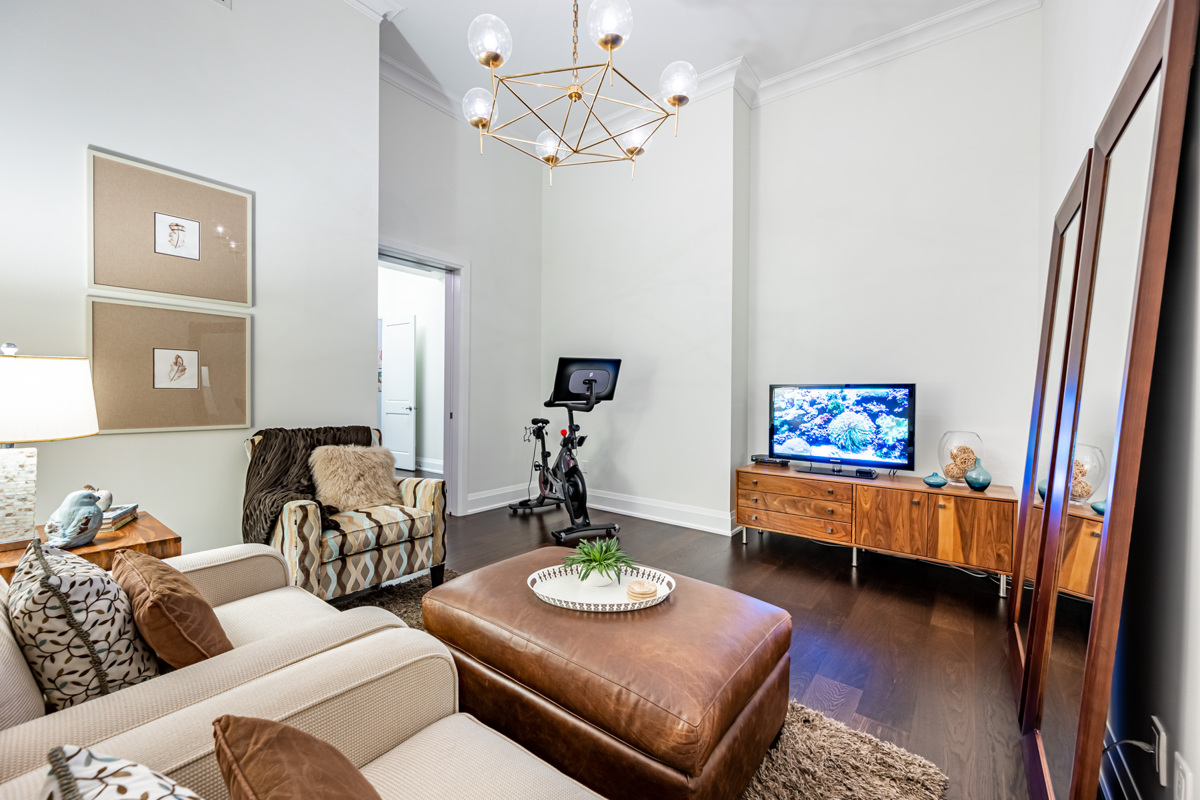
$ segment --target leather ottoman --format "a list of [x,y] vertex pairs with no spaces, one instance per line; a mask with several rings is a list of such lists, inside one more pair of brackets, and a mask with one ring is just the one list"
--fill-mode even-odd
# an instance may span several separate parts
[[570,549],[554,547],[531,552],[455,578],[424,595],[423,626],[451,649],[459,672],[461,709],[514,740],[565,773],[607,797],[664,800],[739,798],[783,723],[788,703],[791,619],[784,610],[728,589],[676,575],[677,587],[667,600],[649,609],[622,613],[579,612],[543,604],[526,585],[529,574],[560,563]]

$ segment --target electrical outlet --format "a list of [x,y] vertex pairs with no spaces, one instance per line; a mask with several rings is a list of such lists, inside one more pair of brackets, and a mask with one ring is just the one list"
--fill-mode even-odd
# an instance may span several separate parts
[[1167,754],[1169,750],[1167,733],[1160,719],[1152,714],[1151,719],[1154,730],[1154,754],[1160,787],[1168,787],[1169,774]]
[[589,473],[588,461],[584,460],[580,460],[581,470],[585,475]]
[[1192,791],[1193,780],[1191,771],[1181,753],[1176,751],[1174,755],[1175,767],[1174,800],[1193,800],[1193,795]]

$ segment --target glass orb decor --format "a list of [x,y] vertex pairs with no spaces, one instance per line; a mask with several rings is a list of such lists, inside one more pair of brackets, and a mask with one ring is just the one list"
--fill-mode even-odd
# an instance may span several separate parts
[[665,102],[674,107],[680,107],[687,104],[691,98],[695,96],[698,90],[698,76],[693,66],[685,61],[674,61],[664,69],[660,79],[660,86]]
[[986,455],[981,438],[976,433],[967,431],[949,431],[944,434],[939,443],[939,462],[942,466],[944,476],[953,483],[964,485],[966,473],[974,467],[976,459],[984,459]]
[[611,52],[617,50],[628,41],[632,27],[632,11],[629,3],[624,0],[594,0],[589,7],[587,18],[588,31],[591,38],[601,49]]
[[626,154],[635,158],[644,154],[650,147],[652,140],[652,131],[650,126],[646,125],[629,131],[618,137],[620,145]]
[[483,129],[487,127],[493,114],[494,104],[492,93],[485,89],[477,87],[468,91],[465,95],[462,102],[462,112],[464,117],[472,127]]
[[549,165],[553,166],[560,162],[570,150],[553,131],[545,130],[536,139],[536,151],[539,158]]
[[508,60],[512,52],[512,38],[509,29],[501,19],[491,14],[482,14],[475,18],[469,26],[467,39],[470,52],[482,65],[495,70]]
[[1105,483],[1107,464],[1103,452],[1095,446],[1084,444],[1076,444],[1073,459],[1070,498],[1072,503],[1087,504],[1094,499],[1102,499],[1106,487]]

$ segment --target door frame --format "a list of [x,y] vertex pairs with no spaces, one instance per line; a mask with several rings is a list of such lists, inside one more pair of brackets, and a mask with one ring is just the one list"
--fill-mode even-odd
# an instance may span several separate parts
[[469,421],[469,368],[470,272],[468,264],[449,260],[396,241],[381,239],[378,250],[379,261],[407,262],[445,272],[445,400],[443,434],[443,476],[447,483],[447,512],[460,516],[467,514],[467,496],[466,473]]

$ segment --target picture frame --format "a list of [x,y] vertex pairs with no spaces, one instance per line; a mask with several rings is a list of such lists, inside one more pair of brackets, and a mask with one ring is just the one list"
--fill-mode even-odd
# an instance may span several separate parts
[[193,308],[89,295],[86,316],[87,338],[100,434],[250,428],[252,416],[252,315],[224,310]]
[[254,242],[254,193],[91,147],[87,148],[88,289],[147,295],[249,308],[253,306]]

